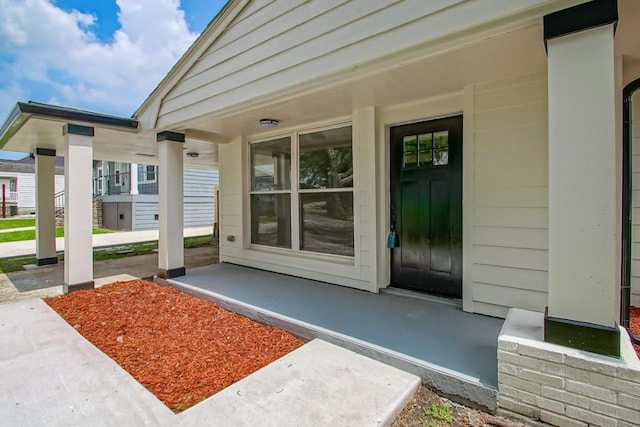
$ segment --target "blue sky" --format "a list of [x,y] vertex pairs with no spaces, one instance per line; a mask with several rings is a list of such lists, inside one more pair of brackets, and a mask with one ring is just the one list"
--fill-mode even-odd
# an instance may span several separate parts
[[[125,116],[130,116],[225,4],[225,0],[0,0],[0,121],[4,119],[16,102],[31,100]],[[26,155],[0,151],[0,158],[20,158]]]

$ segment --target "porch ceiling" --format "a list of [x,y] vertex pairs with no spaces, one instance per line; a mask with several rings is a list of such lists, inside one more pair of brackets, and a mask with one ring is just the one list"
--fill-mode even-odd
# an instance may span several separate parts
[[[58,155],[65,156],[65,139],[62,130],[64,124],[69,123],[94,127],[93,152],[94,159],[145,164],[158,164],[158,145],[155,132],[139,132],[137,120],[113,116],[37,103],[18,103],[0,127],[0,147],[4,150],[32,153],[37,148],[55,149]],[[217,144],[201,139],[187,138],[183,148],[185,168],[210,168],[217,165]],[[185,154],[192,152],[198,153],[198,157],[190,157]]]

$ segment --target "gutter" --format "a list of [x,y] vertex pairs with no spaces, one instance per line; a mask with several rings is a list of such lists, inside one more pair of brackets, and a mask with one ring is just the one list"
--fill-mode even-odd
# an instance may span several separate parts
[[640,89],[640,79],[636,79],[624,87],[623,92],[623,154],[622,187],[622,227],[621,268],[620,307],[621,317],[620,321],[621,325],[627,329],[632,341],[636,344],[640,344],[640,337],[634,335],[630,328],[631,281],[632,241],[632,156],[632,104],[631,99],[635,92]]

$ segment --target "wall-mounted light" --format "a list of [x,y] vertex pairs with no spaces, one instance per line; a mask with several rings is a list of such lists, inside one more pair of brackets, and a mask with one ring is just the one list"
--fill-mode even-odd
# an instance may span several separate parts
[[187,157],[192,158],[197,158],[199,157],[199,153],[197,152],[187,152],[186,155]]
[[259,122],[260,126],[264,127],[265,128],[274,128],[278,126],[279,122],[278,120],[274,119],[262,118],[264,119],[260,119]]

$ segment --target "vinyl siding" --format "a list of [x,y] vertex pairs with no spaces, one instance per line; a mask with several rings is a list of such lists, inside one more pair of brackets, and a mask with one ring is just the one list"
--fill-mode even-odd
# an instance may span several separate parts
[[631,277],[632,293],[631,301],[632,305],[640,307],[640,91],[635,93],[632,99],[633,110],[632,117],[632,154],[633,158],[632,169],[632,252]]
[[[7,177],[13,177],[17,178],[18,204],[19,213],[24,214],[35,213],[35,206],[36,202],[35,197],[35,174],[31,173],[9,172],[0,172],[0,176]],[[64,175],[55,175],[55,193],[57,193],[64,190]]]
[[[184,227],[190,227],[209,226],[213,224],[215,219],[215,187],[218,183],[218,170],[196,170],[186,169],[184,173],[184,216]],[[133,230],[157,229],[159,225],[155,217],[158,213],[158,206],[157,195],[129,196],[134,200],[133,217]]]
[[158,123],[165,127],[208,112],[239,104],[253,98],[276,92],[303,82],[352,69],[359,65],[394,53],[497,18],[496,10],[502,17],[546,2],[542,0],[523,0],[516,2],[504,0],[478,1],[448,0],[351,0],[308,0],[272,1],[260,0],[251,2],[218,37],[164,98],[160,107]]
[[472,274],[473,311],[494,316],[505,317],[510,306],[542,312],[547,304],[548,274],[548,221],[547,86],[545,73],[541,72],[510,79],[473,85],[473,191]]

